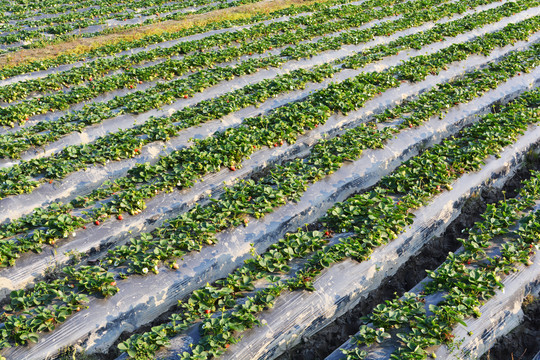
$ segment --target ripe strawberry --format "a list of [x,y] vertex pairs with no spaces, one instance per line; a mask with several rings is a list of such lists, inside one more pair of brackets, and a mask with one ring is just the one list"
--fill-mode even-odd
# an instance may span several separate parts
[[329,237],[330,236],[330,232],[328,231],[326,231],[325,234],[325,236]]
[[116,286],[117,285],[116,281],[114,281],[109,284],[112,286]]
[[80,306],[79,308],[78,306],[75,310],[78,312],[81,310]]
[[91,77],[90,76],[89,81],[93,81],[93,78]]
[[278,143],[276,143],[275,142],[274,147],[277,147],[278,145]]
[[272,47],[269,47],[269,50],[272,50]]
[[184,95],[184,98],[187,99],[188,97],[188,95]]
[[245,219],[244,220],[244,224],[247,225],[249,221],[247,218]]
[[123,220],[123,216],[121,214],[117,216],[118,221],[119,220]]
[[230,166],[230,170],[232,171],[236,171],[236,167],[234,166]]
[[86,229],[86,226],[83,226],[83,229]]
[[95,225],[100,225],[100,224],[99,220],[97,220],[93,223],[95,223]]
[[470,259],[468,262],[467,260],[467,264],[470,265],[471,263]]
[[249,54],[250,56],[254,54],[252,53],[251,51]]
[[135,148],[134,151],[135,152],[137,153],[141,151],[140,150],[139,148]]
[[225,348],[229,348],[230,344],[225,344]]
[[52,184],[53,182],[53,180],[49,180],[49,184]]
[[27,118],[24,120],[28,121],[29,119],[29,117],[25,117]]
[[409,124],[409,128],[412,128],[413,126],[413,124]]
[[208,309],[206,309],[205,312],[207,314],[209,314],[211,311]]
[[139,81],[139,84],[143,84],[143,81]]
[[132,85],[129,86],[131,90],[132,89],[135,87]]
[[530,243],[529,248],[533,248],[533,245],[531,244]]

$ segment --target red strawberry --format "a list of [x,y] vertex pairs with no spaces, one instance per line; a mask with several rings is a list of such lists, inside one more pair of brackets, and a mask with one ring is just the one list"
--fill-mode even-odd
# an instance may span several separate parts
[[116,286],[117,285],[116,281],[114,281],[109,284],[112,286]]
[[140,150],[139,148],[135,148],[134,151],[135,152],[137,153],[141,151]]
[[467,260],[467,264],[470,265],[471,263],[470,259],[468,262]]
[[413,126],[413,124],[409,124],[409,128],[412,128]]
[[53,180],[49,180],[49,184],[52,184]]
[[236,167],[234,166],[230,166],[230,170],[233,171],[237,170],[236,169]]
[[139,84],[143,84],[143,81],[139,81]]
[[83,226],[83,229],[86,229],[86,226]]
[[225,348],[229,348],[230,344],[226,344],[225,347]]
[[249,55],[253,55],[252,51],[251,53],[250,51]]
[[188,97],[188,95],[184,95],[184,98],[187,99]]
[[30,120],[29,119],[29,117],[26,117],[26,121]]
[[208,309],[206,309],[205,312],[207,314],[209,314],[211,311]]
[[118,221],[119,220],[123,220],[123,216],[121,214],[117,216]]
[[89,81],[93,81],[93,78],[91,77],[90,76]]
[[329,237],[330,236],[330,232],[328,231],[326,231],[325,234],[325,236]]
[[99,220],[97,220],[93,223],[95,223],[95,225],[100,225],[100,224]]

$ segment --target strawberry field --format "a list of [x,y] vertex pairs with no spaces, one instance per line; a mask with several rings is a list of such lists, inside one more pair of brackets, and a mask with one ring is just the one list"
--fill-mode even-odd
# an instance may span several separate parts
[[[0,66],[0,359],[320,359],[496,359],[515,333],[531,334],[539,311],[521,309],[540,296],[540,35],[540,0],[322,0],[280,4],[280,8],[117,41],[37,59],[32,58]],[[165,26],[194,17],[233,12],[268,0],[118,1],[2,1],[0,45],[4,58],[26,51],[153,25]],[[540,357],[540,342],[525,336],[511,355],[525,360]]]

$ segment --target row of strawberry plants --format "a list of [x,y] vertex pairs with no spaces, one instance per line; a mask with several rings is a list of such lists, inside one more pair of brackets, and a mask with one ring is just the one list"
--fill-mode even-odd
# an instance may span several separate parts
[[125,40],[112,44],[100,46],[82,53],[72,54],[64,54],[48,59],[41,59],[38,61],[23,62],[22,64],[11,66],[7,66],[0,70],[0,79],[4,79],[18,75],[41,70],[46,70],[57,66],[74,63],[92,58],[96,58],[113,55],[130,49],[141,48],[166,41],[175,40],[187,36],[210,31],[229,28],[236,26],[255,24],[267,20],[275,19],[285,16],[293,16],[305,13],[322,11],[333,6],[349,3],[351,0],[331,0],[307,5],[290,7],[263,15],[258,14],[245,19],[241,19],[233,21],[229,20],[215,22],[211,22],[204,26],[196,26],[173,32],[165,32],[161,34],[149,35],[137,40]]
[[[342,350],[348,359],[365,359],[369,353],[369,346],[392,338],[400,343],[392,355],[394,359],[425,359],[431,356],[425,349],[444,344],[454,348],[453,328],[458,324],[465,326],[464,318],[481,316],[479,307],[495,295],[496,289],[503,289],[502,278],[522,264],[531,265],[530,257],[534,255],[540,234],[540,212],[536,211],[523,214],[525,210],[533,206],[538,199],[540,192],[539,173],[534,173],[532,178],[523,182],[519,197],[500,201],[496,204],[488,206],[482,217],[483,221],[477,222],[473,228],[469,229],[467,239],[460,239],[464,250],[456,254],[450,253],[444,263],[434,271],[428,271],[429,280],[419,293],[406,293],[403,298],[390,301],[376,306],[372,313],[363,319],[364,323],[352,340],[355,348]],[[436,294],[441,294],[442,300],[435,304],[428,300]],[[495,247],[500,249],[500,255],[488,256],[486,249],[493,255]],[[501,245],[496,243],[501,237],[505,240]],[[429,316],[426,307],[426,301],[429,305]]]
[[[96,60],[87,66],[74,68],[58,74],[51,74],[44,78],[18,82],[0,88],[1,100],[12,101],[24,98],[30,93],[58,89],[62,87],[87,83],[86,88],[95,87],[104,92],[134,85],[138,82],[132,80],[129,84],[124,84],[126,77],[141,80],[152,80],[158,76],[164,78],[181,75],[187,71],[236,59],[241,56],[256,53],[263,53],[269,48],[287,45],[360,25],[372,20],[382,18],[398,12],[408,13],[419,9],[415,5],[425,8],[423,2],[414,1],[384,10],[363,11],[363,6],[351,6],[327,11],[314,15],[292,19],[287,21],[258,26],[238,31],[218,34],[198,40],[183,42],[167,48],[158,48],[127,56]],[[53,103],[50,109],[37,105],[37,99],[10,108],[20,108],[29,116],[58,108],[65,109],[68,105],[101,94],[94,91],[92,95],[84,95],[84,86],[70,91],[78,96],[71,101],[72,93],[58,94],[49,101],[40,98],[40,102]],[[131,69],[133,65],[177,55],[187,55],[181,60],[169,60],[164,64],[158,64],[143,68]],[[109,71],[123,68],[127,73],[103,78]],[[371,0],[370,6],[381,6],[381,0]],[[208,48],[212,51],[202,54],[192,54],[196,50],[202,51]],[[217,46],[228,46],[224,49],[212,49]],[[7,118],[14,110],[4,113]],[[338,17],[339,21],[330,21]],[[63,102],[59,108],[57,102]],[[236,41],[237,45],[231,46]]]
[[[198,322],[202,337],[198,345],[192,348],[192,354],[184,353],[181,358],[205,358],[219,355],[232,343],[238,341],[236,337],[244,330],[258,324],[256,314],[272,305],[279,294],[285,290],[307,289],[314,290],[312,281],[324,268],[350,257],[359,261],[367,260],[374,249],[396,238],[412,221],[411,211],[442,191],[440,186],[448,186],[464,173],[478,170],[482,164],[477,159],[485,159],[490,155],[496,155],[506,146],[512,143],[531,124],[539,121],[537,102],[540,97],[540,92],[536,90],[524,96],[518,103],[509,106],[498,116],[486,116],[479,122],[460,134],[469,141],[452,144],[455,138],[438,147],[447,149],[455,154],[462,150],[462,154],[455,158],[446,157],[446,168],[423,167],[411,176],[428,177],[435,172],[445,179],[437,186],[425,182],[420,185],[422,191],[397,191],[382,184],[369,192],[354,196],[343,203],[336,204],[322,220],[324,232],[300,231],[281,240],[265,253],[247,261],[245,265],[217,283],[194,292],[188,301],[180,303],[179,312],[172,315],[169,323],[154,327],[151,331],[141,335],[135,335],[118,347],[132,356],[141,359],[151,358],[157,349],[168,343],[168,339]],[[524,206],[530,206],[532,201],[540,196],[540,173],[536,173],[534,179],[523,187],[522,194],[529,192]],[[304,266],[288,279],[280,282],[278,275],[289,270],[288,262],[297,257],[304,257],[312,252]],[[246,296],[245,290],[254,290],[254,281],[265,277],[274,284],[241,301],[239,305],[236,300]],[[352,236],[340,239],[339,243],[326,245],[325,238],[339,232],[353,232]],[[472,140],[478,139],[476,134],[482,134],[480,146],[470,146]],[[489,132],[493,126],[503,129],[498,133]],[[300,254],[295,253],[294,246],[300,241]],[[452,172],[448,170],[460,167],[462,171]],[[220,311],[222,316],[213,316],[212,313]]]
[[[58,25],[68,23],[72,25],[79,20],[88,19],[92,19],[100,17],[100,21],[106,19],[118,17],[120,19],[132,18],[136,15],[146,14],[147,9],[154,14],[157,12],[163,12],[163,10],[175,10],[214,3],[217,1],[203,0],[193,0],[182,2],[171,2],[167,0],[140,0],[127,2],[123,1],[114,2],[106,1],[95,1],[91,3],[91,7],[87,2],[85,7],[84,2],[76,7],[81,10],[74,12],[72,7],[67,11],[63,11],[62,14],[53,17],[49,16],[36,19],[35,18],[48,13],[46,8],[32,13],[32,15],[22,20],[20,14],[4,17],[4,21],[9,19],[13,21],[4,23],[0,28],[3,32],[16,30],[22,26],[35,27],[46,25]],[[21,21],[13,22],[18,19]],[[167,4],[167,6],[162,5]]]
[[[129,273],[146,273],[150,270],[156,272],[157,261],[167,260],[173,257],[181,257],[187,251],[197,250],[205,243],[214,242],[210,234],[226,227],[239,225],[248,213],[258,217],[282,204],[287,199],[297,199],[309,183],[337,170],[345,160],[358,158],[365,147],[381,147],[384,139],[392,136],[392,131],[388,129],[380,132],[369,126],[362,126],[348,131],[344,136],[320,143],[306,160],[298,160],[274,171],[257,184],[250,182],[243,182],[233,187],[215,204],[194,210],[170,222],[168,226],[156,231],[153,235],[158,238],[154,241],[151,234],[143,234],[140,238],[132,240],[131,246],[122,246],[109,252],[103,269],[111,271],[120,266],[119,278],[124,278]],[[24,294],[17,292],[17,299],[9,306],[19,306],[17,310],[24,310],[28,316],[31,308],[38,312],[38,316],[44,305],[49,303],[53,300],[49,292],[47,297],[40,296],[46,287],[46,283],[40,283],[40,293],[30,292],[28,298],[39,299],[39,306],[35,306],[31,300],[20,300],[25,298]],[[344,227],[345,221],[341,218],[327,221],[331,224],[339,222],[340,226],[330,227],[330,231],[349,231]],[[505,127],[507,136],[517,135],[524,124],[520,123],[515,129],[509,125]],[[521,110],[524,118],[532,120],[531,112],[523,110],[523,104],[513,104],[514,108]],[[265,257],[261,257],[254,264],[267,264],[272,269],[276,269],[276,264],[272,265]],[[7,338],[21,342],[20,335],[6,334]],[[487,131],[485,145],[494,140]],[[334,210],[331,214],[342,216],[343,211]],[[394,209],[393,202],[389,197],[391,202],[384,209]],[[210,308],[206,305],[197,309],[206,312]],[[126,263],[130,263],[130,270],[121,269]],[[32,316],[25,318],[27,324],[32,324]],[[34,328],[26,327],[24,331],[39,331]],[[491,152],[496,151],[500,149],[491,144]],[[302,284],[306,285],[310,281],[303,277]],[[469,159],[479,157],[475,154],[469,154]],[[384,194],[387,190],[380,190],[373,193]],[[479,163],[470,163],[471,168],[477,167]],[[430,192],[435,193],[441,190],[432,188]],[[81,290],[78,286],[74,293]],[[280,258],[274,256],[275,262]],[[472,151],[480,151],[475,147]],[[497,141],[503,141],[501,136]],[[286,269],[281,266],[277,269]],[[20,317],[14,319],[21,321]],[[199,226],[194,225],[199,222]]]
[[[63,34],[52,37],[35,39],[28,44],[18,44],[14,46],[9,46],[3,51],[13,51],[22,48],[40,48],[55,44],[63,43],[67,41],[73,41],[77,39],[97,37],[104,35],[117,33],[132,29],[136,29],[144,26],[171,20],[177,21],[186,19],[187,16],[192,15],[203,14],[214,11],[230,8],[261,1],[262,0],[233,0],[231,1],[225,1],[201,7],[198,9],[185,13],[181,11],[173,11],[162,16],[159,12],[153,13],[157,16],[152,16],[145,19],[141,22],[130,24],[117,25],[113,27],[103,27],[102,30]],[[165,5],[165,9],[170,8]]]
[[[114,4],[113,6],[101,7],[93,7],[84,12],[78,12],[65,14],[55,18],[44,18],[32,21],[28,20],[21,22],[24,24],[28,24],[32,26],[31,28],[22,28],[13,24],[7,25],[10,28],[3,31],[15,31],[12,33],[0,36],[0,43],[5,44],[11,44],[23,41],[28,41],[38,39],[43,39],[51,43],[51,38],[45,35],[55,35],[54,40],[58,39],[60,35],[67,34],[75,30],[97,25],[106,24],[109,19],[125,20],[135,18],[135,14],[145,16],[149,16],[156,15],[156,17],[149,18],[138,24],[131,24],[126,26],[118,25],[118,27],[129,28],[137,27],[148,24],[170,20],[179,20],[190,14],[200,14],[209,12],[215,10],[238,6],[243,4],[256,2],[261,0],[214,1],[206,0],[192,0],[188,2],[165,3],[140,12],[123,12],[134,6],[133,4],[125,5]],[[82,35],[86,37],[100,35],[104,32],[97,31],[93,32],[86,32]],[[178,11],[193,6],[201,7],[187,12]],[[106,30],[110,31],[111,27]]]
[[[250,73],[242,70],[248,68],[259,68],[267,66],[271,60],[277,61],[272,66],[281,64],[277,57],[271,56],[262,60],[249,60],[233,67],[204,70],[191,75],[186,79],[181,79],[158,85],[143,92],[139,91],[122,97],[117,97],[107,102],[87,106],[81,110],[66,115],[53,122],[45,121],[18,131],[0,135],[0,148],[8,157],[19,157],[22,152],[34,146],[40,146],[56,140],[61,136],[74,131],[81,131],[85,126],[98,123],[105,119],[128,112],[140,113],[169,103],[180,97],[191,96],[194,92],[201,91],[234,73],[236,77],[240,73],[244,74]],[[460,33],[456,28],[464,32],[468,29],[481,26],[500,19],[492,15],[495,11],[499,17],[505,16],[498,9],[491,9],[435,27],[434,29],[402,37],[386,45],[379,45],[361,52],[347,61],[347,65],[360,56],[364,59],[363,65],[396,53],[396,49],[404,50],[416,44],[421,40],[424,45],[443,40],[447,36],[455,36]],[[218,101],[204,103],[206,108],[219,108]],[[235,93],[235,100],[242,94]],[[177,114],[173,114],[172,118],[178,118]],[[159,127],[164,126],[161,121]]]
[[[349,89],[353,84],[357,84],[354,94],[364,101],[389,86],[396,87],[400,81],[386,75],[366,74],[356,79],[334,86],[310,97],[305,104],[299,103],[289,107],[285,107],[265,118],[256,118],[248,119],[245,125],[237,129],[231,129],[213,138],[200,141],[192,148],[185,149],[161,159],[156,166],[141,165],[132,170],[128,177],[119,179],[114,183],[72,201],[68,209],[75,207],[83,208],[93,204],[97,200],[104,199],[112,196],[112,200],[90,211],[95,221],[101,221],[112,214],[120,214],[126,211],[133,214],[144,209],[145,198],[154,196],[157,191],[167,189],[172,186],[189,187],[193,181],[209,172],[218,170],[222,166],[238,166],[242,157],[250,154],[263,145],[276,145],[285,140],[292,142],[297,134],[304,132],[303,127],[295,124],[286,125],[280,117],[285,114],[293,120],[298,116],[294,114],[308,108],[314,119],[305,119],[308,128],[313,128],[317,123],[324,122],[330,114],[329,110],[347,112],[362,104],[351,104],[340,100],[343,94],[352,95]],[[472,98],[486,91],[489,86],[495,86],[509,77],[516,74],[516,63],[520,65],[520,71],[527,71],[537,65],[537,46],[526,52],[518,52],[499,65],[493,65],[502,75],[496,78],[489,76],[478,76],[487,80],[470,82]],[[7,224],[2,227],[4,238],[42,226],[42,211]],[[55,242],[58,238],[57,233],[38,232],[36,236],[29,235],[24,242]],[[18,247],[13,241],[8,241],[7,247],[3,253],[10,258],[3,259],[4,264],[14,261],[13,256],[17,256],[26,245]],[[75,228],[81,228],[80,217],[74,217],[69,226],[59,225],[64,229],[63,234],[70,234]],[[363,89],[371,84],[377,85],[375,94]],[[278,134],[266,127],[270,125],[282,128]],[[59,216],[63,211],[52,210]],[[272,119],[281,119],[274,125]],[[447,98],[455,102],[464,100]],[[312,103],[322,104],[316,108]],[[184,165],[180,168],[175,165],[179,163]],[[151,179],[151,183],[143,184]]]
[[[65,0],[53,0],[45,2],[41,1],[28,2],[24,4],[10,4],[0,5],[0,10],[5,11],[0,19],[0,20],[5,21],[23,19],[41,14],[55,14],[78,10],[97,5],[106,7],[115,4],[124,4],[129,2],[125,0],[111,1],[113,0],[83,1],[73,3],[73,1],[66,2]],[[147,0],[139,0],[135,1],[128,1],[135,6],[138,4],[144,4],[145,7],[164,3],[162,0],[157,0],[153,1]]]
[[[348,7],[349,11],[344,10],[329,10],[313,15],[296,18],[286,21],[272,23],[267,25],[263,24],[239,31],[217,34],[198,40],[183,42],[168,48],[158,48],[127,56],[117,57],[109,59],[98,59],[89,64],[58,74],[51,74],[44,78],[20,82],[2,87],[2,100],[7,101],[12,101],[24,98],[32,92],[43,92],[49,90],[59,89],[63,86],[79,85],[91,79],[98,79],[112,70],[123,69],[149,61],[172,56],[187,54],[224,45],[229,46],[239,41],[243,43],[285,32],[292,32],[314,23],[320,25],[328,22],[337,18],[342,18],[361,11],[361,7]],[[208,53],[202,57],[209,57]]]
[[[33,34],[42,35],[42,33],[58,34],[62,31],[71,31],[72,29],[83,28],[93,25],[104,23],[106,19],[112,18],[133,6],[132,4],[122,3],[105,5],[90,7],[81,11],[74,12],[70,11],[54,17],[43,17],[36,19],[33,18],[15,22],[11,21],[0,25],[0,29],[3,33],[10,32],[16,32],[20,30],[31,30]],[[10,43],[4,34],[1,38],[2,43]],[[39,17],[42,12],[34,13],[32,17]],[[133,17],[133,13],[127,13],[123,16]],[[28,37],[20,40],[28,40],[33,37]],[[147,2],[143,0],[141,3]]]
[[[85,18],[81,18],[79,13],[72,13],[65,17],[70,18],[82,19],[71,23],[54,24],[41,29],[24,29],[8,34],[0,36],[0,43],[5,44],[12,44],[20,42],[41,39],[41,44],[55,42],[62,40],[73,38],[68,32],[94,25],[105,24],[107,19],[111,18],[120,17],[114,12],[122,10],[123,6],[115,6],[106,8],[96,7],[88,10]],[[256,2],[261,0],[217,1],[203,0],[191,1],[188,3],[180,2],[173,4],[159,6],[143,14],[144,15],[158,15],[155,17],[147,19],[138,24],[122,25],[116,27],[126,29],[169,20],[179,20],[186,17],[187,14],[200,14],[216,10],[238,6],[243,4]],[[191,6],[190,4],[207,5],[196,10],[184,13],[175,11]],[[82,33],[81,36],[86,37],[91,37],[101,35],[110,31],[111,27],[106,30]],[[45,34],[56,35],[52,40],[46,37]],[[170,14],[164,16],[160,16],[160,12],[170,12]],[[47,23],[48,19],[37,20],[40,23]],[[126,19],[128,15],[124,13],[121,18]],[[102,16],[107,14],[112,14],[112,16]]]

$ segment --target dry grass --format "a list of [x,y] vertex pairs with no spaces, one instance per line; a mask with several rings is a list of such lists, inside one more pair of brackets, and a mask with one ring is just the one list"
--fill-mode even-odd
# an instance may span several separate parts
[[53,58],[63,54],[83,53],[104,45],[114,44],[123,41],[127,41],[136,40],[149,35],[160,34],[166,32],[173,32],[196,26],[203,26],[212,22],[227,20],[233,20],[247,18],[257,14],[267,13],[289,7],[292,5],[308,5],[318,2],[322,3],[328,0],[264,0],[259,2],[230,8],[217,10],[202,14],[189,15],[184,19],[176,21],[172,20],[140,27],[135,29],[131,29],[92,38],[87,38],[74,40],[35,49],[25,49],[12,53],[0,57],[0,68],[8,66],[13,66],[32,61]]

